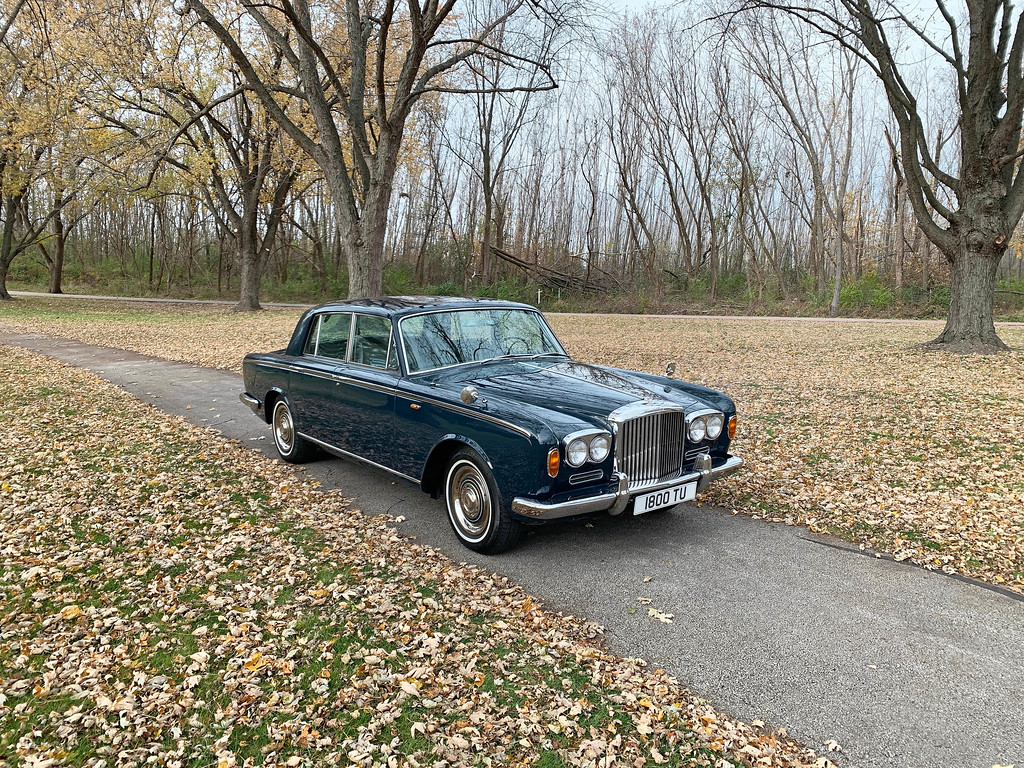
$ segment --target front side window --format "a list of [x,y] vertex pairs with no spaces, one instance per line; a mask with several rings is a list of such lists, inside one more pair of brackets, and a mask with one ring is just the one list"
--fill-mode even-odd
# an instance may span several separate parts
[[400,321],[409,372],[424,371],[470,362],[486,360],[500,357],[529,356],[549,354],[566,355],[564,350],[538,313],[525,310],[489,309],[485,310],[466,310],[415,315]]
[[[370,315],[356,315],[352,346],[351,362],[358,364],[382,369],[389,368],[389,344],[391,336],[391,323],[389,319]],[[398,368],[396,359],[394,368]]]

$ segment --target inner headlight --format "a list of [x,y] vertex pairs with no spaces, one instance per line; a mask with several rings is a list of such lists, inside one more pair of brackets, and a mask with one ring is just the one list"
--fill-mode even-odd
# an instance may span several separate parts
[[706,422],[706,432],[709,439],[716,439],[721,435],[724,424],[724,417],[720,414],[714,414],[707,417]]
[[583,439],[577,438],[568,445],[566,451],[566,460],[569,465],[575,467],[579,467],[587,460],[588,454],[588,445]]
[[605,435],[598,435],[591,440],[589,450],[589,457],[592,462],[599,463],[605,460],[609,454],[611,442],[609,437]]
[[700,416],[693,419],[688,426],[687,435],[691,442],[701,442],[706,438],[707,430],[706,417]]

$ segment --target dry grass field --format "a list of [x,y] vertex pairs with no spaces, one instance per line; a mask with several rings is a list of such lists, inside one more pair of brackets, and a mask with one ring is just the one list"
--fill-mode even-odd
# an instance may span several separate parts
[[0,454],[0,766],[117,768],[141,765],[294,768],[340,765],[383,768],[537,765],[546,768],[619,766],[807,768],[832,764],[755,722],[748,725],[722,714],[640,660],[615,657],[601,646],[599,628],[582,620],[547,612],[515,584],[398,536],[387,517],[365,517],[338,490],[321,491],[282,464],[165,414],[85,372],[29,352],[0,346],[0,438],[5,449]]
[[[929,567],[970,575],[1024,592],[1024,325],[1000,326],[1001,335],[1016,351],[997,356],[955,356],[914,347],[938,334],[941,325],[918,322],[833,322],[755,319],[648,318],[631,316],[552,316],[553,327],[577,360],[661,373],[667,360],[678,361],[678,376],[726,391],[736,401],[742,423],[734,450],[749,462],[742,473],[721,483],[703,500],[745,514],[830,532],[873,550]],[[0,307],[0,329],[38,331],[204,365],[238,370],[244,351],[278,349],[286,345],[299,310],[274,310],[242,316],[221,308],[31,299]]]

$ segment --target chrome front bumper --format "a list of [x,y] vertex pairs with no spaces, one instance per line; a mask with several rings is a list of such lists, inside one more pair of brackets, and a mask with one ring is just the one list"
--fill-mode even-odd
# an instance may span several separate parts
[[612,515],[618,515],[622,513],[632,497],[653,492],[676,485],[697,481],[697,493],[703,492],[713,480],[735,473],[743,464],[743,459],[732,455],[718,467],[710,467],[710,457],[706,457],[705,465],[687,474],[637,489],[631,493],[628,487],[628,478],[623,474],[617,472],[618,486],[616,491],[559,503],[548,503],[520,497],[515,498],[512,503],[512,511],[527,518],[538,520],[550,520],[605,511]]

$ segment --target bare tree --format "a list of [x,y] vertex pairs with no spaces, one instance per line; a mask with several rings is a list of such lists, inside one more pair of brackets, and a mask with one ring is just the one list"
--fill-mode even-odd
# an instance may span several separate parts
[[[342,0],[319,3],[314,12],[308,0],[240,0],[241,19],[231,12],[236,3],[207,0],[184,0],[184,10],[194,12],[224,45],[250,87],[292,140],[315,161],[326,177],[341,227],[349,270],[349,296],[356,297],[380,294],[385,240],[394,179],[407,124],[415,104],[429,92],[476,92],[471,84],[462,85],[457,77],[459,65],[504,58],[512,66],[525,66],[545,74],[548,85],[553,86],[544,50],[513,53],[504,49],[494,36],[511,19],[526,12],[543,28],[561,24],[565,19],[553,10],[525,0],[482,0],[468,3],[454,15],[456,0],[422,0],[366,2]],[[246,36],[254,34],[253,24],[269,45],[283,55],[287,69],[276,82],[264,77],[247,50]],[[278,105],[278,95],[286,93],[303,101],[312,125],[292,118]]]
[[[944,0],[934,0],[937,24],[917,20],[919,9],[887,0],[835,0],[797,5],[775,0],[744,0],[739,10],[771,9],[792,15],[863,58],[881,83],[899,129],[899,160],[903,169],[907,195],[920,227],[951,264],[951,302],[945,329],[933,343],[965,351],[990,351],[1007,349],[994,330],[994,300],[996,271],[1012,232],[1024,212],[1024,175],[1021,164],[1022,118],[1024,114],[1024,18],[1009,0],[972,0],[957,8]],[[952,75],[958,114],[959,169],[950,168],[939,161],[939,152],[926,127],[928,118],[910,74],[912,65],[900,56],[908,36],[916,41],[918,59],[925,51],[939,59]]]
[[[240,293],[236,311],[253,311],[261,309],[259,299],[261,280],[280,224],[285,215],[289,194],[300,172],[298,163],[289,158],[277,125],[267,119],[260,105],[251,103],[243,89],[235,89],[233,97],[223,104],[225,110],[214,109],[214,104],[180,83],[165,90],[168,101],[175,107],[167,110],[167,117],[178,125],[181,134],[189,143],[203,166],[200,193],[222,230],[230,234],[235,243],[240,269]],[[187,163],[193,167],[199,163]]]

